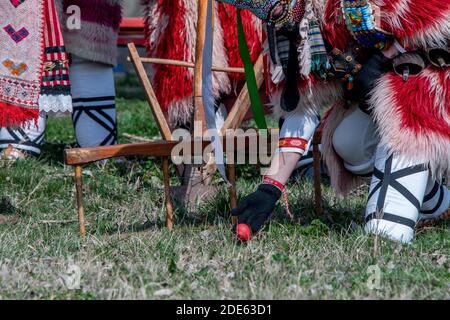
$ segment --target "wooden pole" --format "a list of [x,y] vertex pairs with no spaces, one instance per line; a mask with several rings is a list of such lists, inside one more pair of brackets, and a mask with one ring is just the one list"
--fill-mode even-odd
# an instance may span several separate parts
[[313,139],[313,158],[314,180],[314,184],[315,202],[316,214],[322,217],[323,213],[322,199],[321,180],[321,158],[319,149],[320,141],[320,135],[316,132]]
[[149,102],[151,110],[159,128],[162,135],[165,140],[172,140],[172,134],[165,117],[152,86],[145,69],[134,43],[129,43],[128,46],[130,52],[130,56],[136,71],[139,79]]
[[[182,61],[178,60],[166,59],[154,58],[142,57],[141,59],[142,63],[166,65],[182,67],[186,68],[193,69],[195,68],[195,64],[191,62]],[[217,72],[230,73],[234,73],[245,74],[245,72],[244,68],[231,67],[213,66],[211,70]],[[128,59],[131,61],[131,58]]]
[[164,157],[162,158],[163,164],[163,168],[164,190],[165,195],[166,215],[166,224],[167,228],[171,231],[173,230],[173,205],[170,193],[170,185],[169,164],[169,159],[168,157]]
[[83,200],[82,179],[82,168],[80,165],[76,165],[78,166],[75,166],[75,175],[76,193],[78,212],[79,227],[79,231],[81,236],[84,237],[86,236],[85,221],[84,211]]
[[202,124],[203,133],[207,130],[206,124],[202,93],[202,83],[203,52],[205,41],[205,36],[208,4],[208,0],[198,0],[198,14],[197,29],[196,48],[195,55],[194,78],[194,121],[200,121]]
[[[236,182],[235,165],[233,164],[227,164],[227,167],[228,179],[230,183],[229,191],[230,203],[230,209],[233,209],[237,207],[237,197]],[[231,221],[233,225],[237,223],[237,217],[231,216]]]

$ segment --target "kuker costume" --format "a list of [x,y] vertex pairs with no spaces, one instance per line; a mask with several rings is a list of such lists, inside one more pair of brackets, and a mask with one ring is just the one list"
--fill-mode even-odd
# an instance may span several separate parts
[[[285,117],[279,151],[305,153],[317,124],[316,115],[321,108],[332,107],[325,117],[322,146],[332,184],[338,193],[344,194],[361,183],[360,175],[372,174],[372,180],[365,218],[367,231],[384,235],[400,242],[411,242],[417,222],[442,216],[450,207],[450,192],[440,182],[450,173],[450,2],[434,0],[326,0],[271,0],[267,1],[249,0],[224,0],[242,8],[247,8],[267,22],[272,65],[272,78],[278,86],[272,97],[276,112]],[[235,212],[242,223],[248,222],[255,233],[273,211],[273,201],[265,204],[270,193],[278,201],[284,188],[266,179],[256,192],[243,200]],[[401,53],[389,58],[380,53],[392,45]]]
[[[9,144],[24,143],[25,149],[33,153],[37,151],[37,147],[43,139],[41,132],[37,132],[37,125],[42,131],[45,126],[45,114],[52,112],[68,112],[72,111],[68,65],[68,58],[65,48],[60,25],[56,12],[54,0],[42,0],[30,1],[8,0],[0,2],[0,18],[2,22],[0,34],[0,108],[0,148],[4,148]],[[20,127],[24,129],[13,130]]]
[[[51,9],[48,24],[57,26],[57,32],[46,38],[48,55],[47,60],[54,61],[53,65],[47,62],[43,63],[48,66],[42,78],[43,85],[41,91],[45,94],[31,106],[14,111],[14,116],[8,116],[9,121],[0,132],[0,150],[11,144],[17,149],[36,155],[40,154],[45,132],[46,115],[42,112],[38,115],[38,107],[41,111],[72,111],[73,102],[73,121],[78,144],[82,147],[98,146],[115,144],[117,140],[114,79],[112,67],[116,63],[118,30],[121,19],[121,0],[55,0],[44,1]],[[33,1],[17,1],[17,6],[14,5],[15,1],[5,1],[0,5],[8,7],[8,11],[0,13],[12,14],[11,7],[23,10],[17,12],[27,15],[27,24],[35,20],[34,15],[28,15]],[[14,52],[19,55],[24,55],[32,59],[39,57],[37,48],[17,47]],[[81,18],[78,28],[74,28],[67,20]],[[65,53],[64,48],[71,54],[70,69],[70,89],[68,72],[69,60]],[[17,128],[28,116],[37,121],[27,123],[21,127]],[[21,94],[17,92],[11,95],[15,100]],[[56,39],[61,45],[51,43]],[[63,37],[66,47],[62,46]],[[21,59],[9,59],[17,62]],[[2,112],[0,112],[0,124],[2,117]],[[55,91],[60,94],[55,97]],[[20,72],[16,76],[23,76]],[[32,9],[37,10],[39,6]]]
[[[198,13],[198,0],[175,0],[171,1],[159,0],[146,0],[146,31],[148,56],[152,57],[194,62]],[[159,102],[171,127],[183,126],[190,121],[193,113],[193,98],[194,70],[175,66],[153,65],[152,81]],[[214,8],[213,60],[215,65],[227,67],[243,67],[238,47],[238,36],[236,24],[236,9],[229,5],[216,2]],[[252,60],[256,61],[262,50],[262,22],[249,12],[242,12],[243,26],[249,47]],[[238,83],[242,83],[244,79],[243,75],[214,72],[212,94],[217,103],[222,96],[232,93],[236,90]]]
[[[70,65],[73,102],[73,121],[77,142],[80,147],[91,147],[117,144],[117,123],[116,119],[115,90],[113,71],[113,67],[117,62],[117,45],[118,33],[122,16],[122,0],[60,0],[62,4],[61,13],[61,19],[63,23],[63,32],[68,51],[72,56],[71,67]],[[81,29],[69,29],[70,24],[66,22],[71,16],[69,8],[74,5],[79,7],[81,12]]]

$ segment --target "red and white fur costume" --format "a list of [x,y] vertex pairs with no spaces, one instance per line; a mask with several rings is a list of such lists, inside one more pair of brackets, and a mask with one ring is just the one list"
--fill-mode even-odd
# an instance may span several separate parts
[[[382,191],[384,198],[388,197],[389,203],[383,200],[381,209],[369,197],[366,215],[366,229],[370,232],[378,232],[376,225],[382,220],[374,216],[375,212],[385,210],[386,219],[390,216],[392,221],[387,222],[388,236],[398,241],[409,242],[412,238],[412,229],[419,218],[421,212],[429,212],[448,208],[449,194],[434,180],[450,175],[450,70],[429,66],[422,73],[411,77],[406,82],[399,76],[391,72],[385,74],[379,79],[370,95],[369,105],[373,110],[373,120],[368,117],[368,126],[373,121],[380,140],[376,151],[373,155],[375,168],[378,172],[378,177],[373,176],[371,190],[377,198]],[[290,119],[293,114],[302,115],[308,119],[311,112],[332,106],[324,118],[322,149],[334,189],[343,196],[361,183],[360,178],[346,168],[344,159],[337,154],[334,138],[337,128],[347,119],[354,116],[355,108],[345,109],[342,86],[335,80],[323,82],[310,75],[309,79],[298,78],[298,85],[301,97],[298,108],[289,114],[279,110],[281,91],[276,91],[272,96],[272,103],[276,112],[288,119],[283,126],[292,128],[295,124]],[[437,0],[371,0],[372,4],[380,9],[381,15],[380,20],[382,29],[392,33],[400,44],[409,51],[428,48],[449,46],[450,37],[450,2]],[[322,23],[323,36],[332,46],[344,51],[351,39],[343,18],[340,0],[326,0],[324,7],[321,0],[313,0],[316,13]],[[413,205],[403,198],[401,194],[388,184],[380,187],[384,179],[379,179],[380,174],[398,176],[407,169],[411,171],[409,184],[416,184],[415,188],[406,191],[409,199],[417,198]],[[391,156],[389,170],[385,168],[387,158]],[[409,213],[403,218],[401,210]],[[419,165],[427,168],[423,170],[418,169]],[[437,202],[441,203],[441,207],[436,209]],[[402,182],[407,179],[401,176]]]
[[[148,56],[153,57],[193,62],[195,58],[196,29],[198,13],[198,0],[144,0],[146,7],[146,31]],[[193,69],[159,65],[155,65],[153,69],[152,78],[158,100],[171,126],[187,123],[190,119],[193,109]],[[242,67],[238,46],[236,15],[236,9],[228,4],[216,3],[215,8],[213,61],[215,65],[227,67]],[[245,10],[242,14],[244,28],[253,60],[257,59],[262,50],[262,22]],[[237,76],[224,73],[214,73],[213,92],[216,99],[221,95],[231,93],[239,80],[245,80],[241,75]]]

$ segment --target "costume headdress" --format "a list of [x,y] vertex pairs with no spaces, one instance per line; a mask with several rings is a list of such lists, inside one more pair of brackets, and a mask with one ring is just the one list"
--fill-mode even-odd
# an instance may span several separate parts
[[269,25],[278,28],[284,27],[293,29],[292,28],[298,25],[302,19],[305,11],[304,8],[304,0],[221,0],[221,2],[229,3],[238,8],[242,9],[246,9],[254,13],[259,18],[264,21]]

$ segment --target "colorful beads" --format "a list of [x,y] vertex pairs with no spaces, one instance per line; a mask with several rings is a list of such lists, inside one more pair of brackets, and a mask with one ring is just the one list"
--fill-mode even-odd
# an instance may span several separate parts
[[269,24],[278,28],[287,26],[290,27],[296,26],[303,18],[305,10],[305,0],[220,0],[223,2],[236,6],[237,8],[250,10],[252,12],[258,17]]
[[378,28],[375,23],[375,19],[373,9],[369,1],[367,0],[342,0],[341,5],[347,27],[355,39],[362,45],[366,47],[379,49],[382,50],[387,46],[388,42],[392,40],[392,35]]

